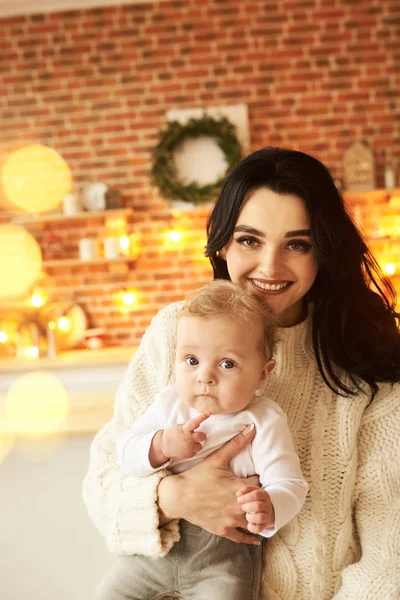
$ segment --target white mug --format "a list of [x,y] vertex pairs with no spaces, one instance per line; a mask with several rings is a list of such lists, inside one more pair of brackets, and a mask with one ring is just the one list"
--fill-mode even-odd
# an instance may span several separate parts
[[120,256],[120,252],[119,239],[116,237],[106,237],[103,242],[104,246],[104,254],[105,258],[110,259],[114,259],[119,257]]
[[94,239],[88,238],[84,238],[79,241],[79,256],[82,261],[89,261],[97,258],[97,252],[96,243]]
[[78,194],[70,193],[64,196],[63,203],[63,211],[65,215],[73,215],[79,213],[82,209],[80,201]]

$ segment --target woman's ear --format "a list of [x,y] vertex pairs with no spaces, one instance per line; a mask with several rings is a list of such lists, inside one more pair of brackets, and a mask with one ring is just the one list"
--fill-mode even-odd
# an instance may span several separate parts
[[226,261],[226,247],[223,247],[222,249],[218,251],[218,255],[224,260]]

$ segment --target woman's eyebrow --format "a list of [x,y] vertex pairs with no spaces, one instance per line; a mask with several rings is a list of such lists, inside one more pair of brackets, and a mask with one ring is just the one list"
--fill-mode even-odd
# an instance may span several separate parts
[[311,230],[309,229],[301,229],[299,230],[295,230],[286,232],[285,235],[286,238],[290,237],[299,236],[307,236],[311,237]]
[[234,233],[240,232],[247,233],[255,235],[259,237],[265,237],[265,234],[259,230],[256,229],[252,227],[244,225],[239,225],[234,228]]

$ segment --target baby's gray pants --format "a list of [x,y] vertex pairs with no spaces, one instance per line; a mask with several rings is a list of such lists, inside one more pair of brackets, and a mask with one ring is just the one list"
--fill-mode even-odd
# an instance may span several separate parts
[[185,521],[180,520],[181,538],[165,557],[155,559],[139,556],[124,556],[118,557],[96,590],[95,600],[154,600],[164,598],[177,598],[185,600],[258,600],[261,575],[262,550],[260,546],[235,543],[225,538],[219,537]]

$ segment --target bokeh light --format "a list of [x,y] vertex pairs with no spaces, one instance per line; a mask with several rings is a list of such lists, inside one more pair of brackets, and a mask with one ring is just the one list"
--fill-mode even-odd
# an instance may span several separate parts
[[2,172],[2,182],[5,194],[10,202],[32,213],[39,213],[53,209],[60,205],[65,195],[70,192],[72,185],[72,179],[70,170],[64,159],[52,148],[42,145],[32,145],[15,150],[5,161]]
[[168,232],[167,236],[169,240],[170,241],[174,243],[179,243],[182,239],[182,233],[176,230],[172,230]]
[[384,273],[390,276],[395,274],[396,270],[396,266],[392,263],[386,263],[384,266]]
[[120,238],[119,239],[119,245],[121,249],[121,250],[125,251],[129,249],[130,244],[129,237],[126,235],[125,235]]
[[0,431],[0,463],[3,461],[10,451],[14,443],[14,436],[11,434],[6,432]]
[[114,295],[114,302],[120,314],[127,315],[127,316],[136,311],[141,307],[145,301],[142,290],[126,288],[121,290]]
[[130,291],[125,291],[121,293],[121,298],[124,305],[129,306],[134,305],[137,301],[137,296],[134,292]]
[[122,254],[126,255],[135,260],[138,258],[140,253],[141,239],[140,233],[132,233],[127,237],[128,243],[126,248],[122,248]]
[[0,280],[2,284],[0,287],[0,298],[20,297],[29,292],[29,290],[35,282],[41,271],[41,263],[42,259],[40,247],[36,240],[22,227],[14,224],[4,224],[0,226]]
[[34,307],[38,308],[44,305],[45,301],[44,297],[38,293],[33,293],[31,297],[31,303]]
[[30,346],[32,347],[25,348],[24,351],[24,356],[27,358],[37,359],[39,356],[39,350],[38,346]]
[[51,373],[40,371],[23,374],[11,386],[6,397],[5,408],[9,429],[18,435],[34,437],[56,433],[68,415],[68,394],[61,381]]
[[62,331],[67,331],[71,328],[71,324],[70,319],[64,316],[63,316],[58,319],[57,324],[58,329]]

